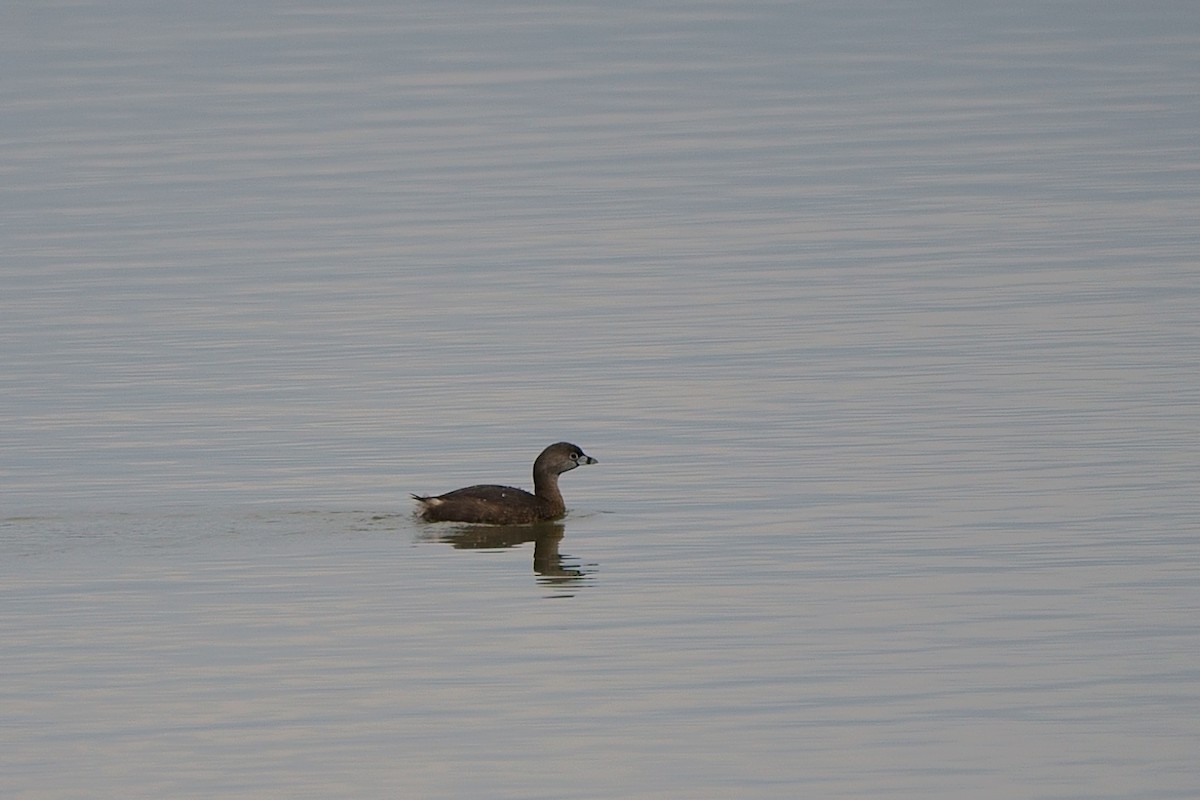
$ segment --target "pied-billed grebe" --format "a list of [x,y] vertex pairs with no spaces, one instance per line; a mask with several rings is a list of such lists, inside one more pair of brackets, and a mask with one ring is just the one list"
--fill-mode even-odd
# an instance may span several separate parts
[[451,521],[506,525],[525,524],[559,518],[565,513],[565,505],[558,484],[558,476],[579,466],[597,463],[597,459],[588,456],[575,444],[559,442],[546,447],[533,464],[534,493],[511,487],[496,485],[475,485],[437,496],[411,496],[421,504],[420,514],[426,521]]

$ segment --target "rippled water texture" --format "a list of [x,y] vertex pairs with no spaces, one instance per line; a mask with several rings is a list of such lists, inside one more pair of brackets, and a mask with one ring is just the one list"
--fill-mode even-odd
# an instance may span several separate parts
[[[114,3],[15,6],[0,25],[0,244],[0,768],[6,797],[435,798],[1192,798],[1200,795],[1200,541],[1200,333],[1199,12],[1187,3],[611,3]],[[562,478],[569,516],[551,525],[502,530],[417,522],[407,495],[496,482],[528,487],[533,456],[564,438],[601,460]]]

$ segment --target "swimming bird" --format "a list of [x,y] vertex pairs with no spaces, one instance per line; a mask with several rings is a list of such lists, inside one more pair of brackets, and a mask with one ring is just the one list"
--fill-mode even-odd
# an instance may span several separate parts
[[411,495],[420,505],[418,512],[426,521],[454,521],[472,523],[508,525],[525,524],[559,518],[565,514],[565,506],[558,484],[558,476],[579,466],[598,463],[597,459],[587,455],[576,445],[566,442],[558,442],[544,449],[533,464],[534,493],[530,493],[521,489],[498,485],[474,485],[436,496]]

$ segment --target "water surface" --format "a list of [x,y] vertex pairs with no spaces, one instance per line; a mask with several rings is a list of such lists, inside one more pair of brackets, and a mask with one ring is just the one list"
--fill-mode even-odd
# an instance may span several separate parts
[[[280,3],[250,5],[45,4],[7,15],[0,131],[0,365],[0,768],[11,797],[791,798],[796,797],[1191,798],[1200,793],[1194,766],[1200,727],[1197,453],[1200,407],[1197,148],[1200,17],[1188,4],[1058,3],[618,4]],[[576,441],[601,462],[563,477],[570,514],[555,527],[499,533],[414,522],[406,496],[485,481],[526,485],[533,456],[557,439]]]

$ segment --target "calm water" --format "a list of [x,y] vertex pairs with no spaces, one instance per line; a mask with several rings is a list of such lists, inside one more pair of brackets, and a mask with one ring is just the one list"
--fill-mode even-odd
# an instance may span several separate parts
[[[15,798],[1173,798],[1200,797],[1200,145],[1200,12],[1193,3],[659,3],[280,3],[43,3],[3,13],[0,138],[0,783]],[[601,461],[562,480],[571,514],[558,525],[501,531],[415,523],[406,495],[486,481],[522,484],[540,447],[566,437]]]

